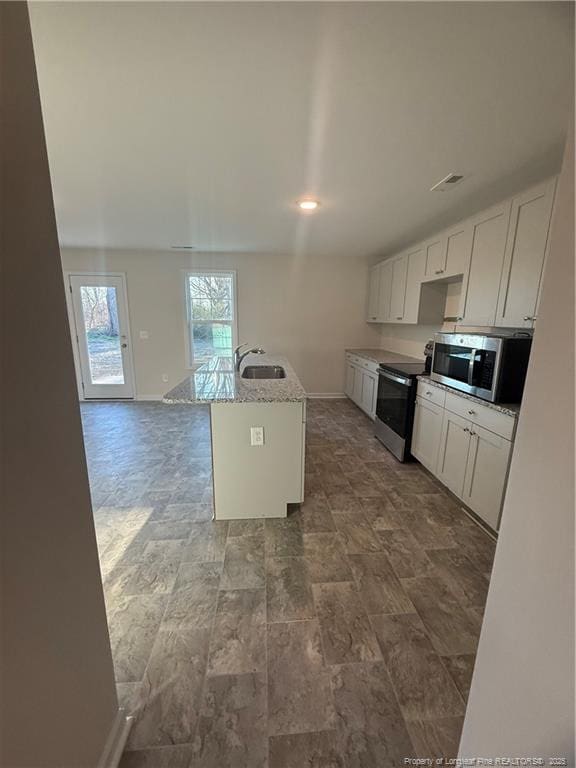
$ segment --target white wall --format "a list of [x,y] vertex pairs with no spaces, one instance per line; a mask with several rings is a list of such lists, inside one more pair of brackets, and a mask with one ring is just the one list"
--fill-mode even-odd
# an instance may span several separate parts
[[484,620],[460,748],[460,756],[566,757],[568,766],[574,766],[574,257],[574,128],[572,124],[557,195],[551,235],[551,247],[518,430]]
[[[240,341],[262,345],[267,351],[288,356],[308,393],[342,393],[344,384],[344,351],[346,347],[378,346],[378,332],[365,322],[367,270],[363,261],[350,258],[311,258],[248,254],[185,254],[172,252],[72,250],[64,249],[62,253],[63,270],[126,272],[137,391],[139,397],[160,396],[190,373],[186,368],[186,340],[184,294],[184,271],[195,267],[237,270],[238,309],[238,328]],[[149,339],[145,341],[139,339],[139,330],[149,330]],[[170,378],[167,384],[161,380],[164,373]]]
[[6,768],[97,768],[118,707],[92,515],[80,417],[68,330],[56,227],[26,2],[0,3],[1,99],[2,126],[0,192],[2,298],[2,421],[0,430],[2,465],[2,493],[0,501],[1,619],[0,765]]

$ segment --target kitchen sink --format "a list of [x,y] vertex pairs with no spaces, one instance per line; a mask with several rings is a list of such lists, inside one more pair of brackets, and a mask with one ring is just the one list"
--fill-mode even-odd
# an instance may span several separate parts
[[244,367],[241,375],[243,378],[256,379],[281,379],[286,377],[285,369],[281,366],[277,365],[249,365]]

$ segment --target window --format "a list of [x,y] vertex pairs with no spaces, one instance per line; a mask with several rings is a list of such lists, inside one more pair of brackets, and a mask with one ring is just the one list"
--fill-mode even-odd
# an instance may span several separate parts
[[231,357],[236,339],[236,317],[235,272],[210,272],[199,271],[186,273],[186,298],[188,318],[190,364],[204,363],[215,355]]

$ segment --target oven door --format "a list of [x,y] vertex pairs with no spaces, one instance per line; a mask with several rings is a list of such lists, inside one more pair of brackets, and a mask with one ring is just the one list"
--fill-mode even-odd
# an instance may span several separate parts
[[497,367],[500,351],[499,340],[478,338],[479,348],[467,345],[453,344],[445,342],[435,342],[432,365],[431,378],[465,392],[493,401],[496,396]]
[[406,440],[410,430],[410,415],[413,398],[414,380],[380,368],[379,375],[376,414],[377,418],[401,439]]

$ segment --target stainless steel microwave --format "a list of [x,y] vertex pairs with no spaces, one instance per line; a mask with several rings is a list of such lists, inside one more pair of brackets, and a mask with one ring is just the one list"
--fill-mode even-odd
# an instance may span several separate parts
[[521,401],[531,348],[532,338],[527,336],[511,336],[480,334],[436,333],[431,368],[431,378],[459,390],[492,402],[517,403]]

